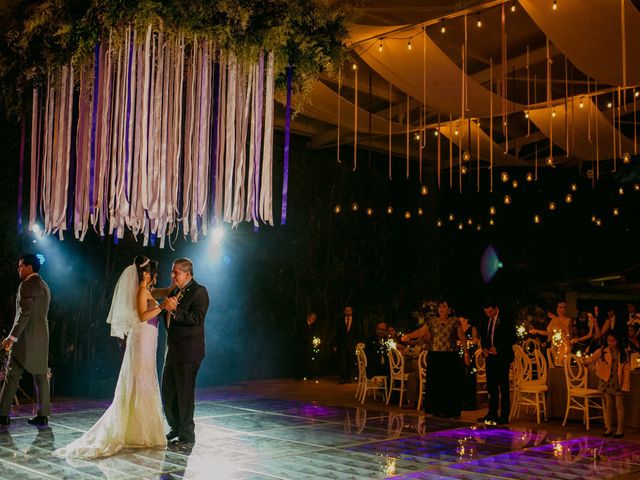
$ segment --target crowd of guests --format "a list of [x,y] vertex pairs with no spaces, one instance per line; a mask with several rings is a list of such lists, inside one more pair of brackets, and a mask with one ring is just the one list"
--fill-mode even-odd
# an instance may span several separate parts
[[[424,410],[437,417],[458,418],[463,410],[477,410],[476,350],[484,361],[489,402],[488,414],[478,420],[493,424],[508,424],[510,410],[509,373],[514,357],[513,345],[520,340],[532,339],[544,353],[548,348],[556,366],[563,366],[569,354],[579,352],[584,362],[596,364],[600,390],[605,393],[608,412],[605,435],[621,436],[624,420],[623,395],[630,390],[629,376],[632,355],[640,352],[640,318],[633,304],[628,304],[623,314],[609,308],[603,316],[597,306],[580,312],[574,320],[567,315],[567,302],[559,301],[548,311],[529,318],[528,325],[517,324],[513,315],[502,314],[496,300],[484,302],[482,319],[472,319],[462,311],[455,314],[446,300],[440,300],[432,307],[425,301],[418,315],[418,328],[404,335],[386,321],[377,321],[373,332],[366,339],[363,335],[363,325],[354,320],[353,307],[346,306],[337,319],[331,348],[336,358],[340,384],[356,379],[355,347],[359,341],[365,344],[368,378],[389,375],[389,347],[397,348],[405,358],[404,370],[407,375],[405,408],[416,408],[420,386],[418,359],[421,352],[428,351]],[[318,375],[319,342],[315,312],[307,316],[303,329],[299,367],[305,371],[298,376]],[[613,419],[617,417],[617,430],[613,432]]]

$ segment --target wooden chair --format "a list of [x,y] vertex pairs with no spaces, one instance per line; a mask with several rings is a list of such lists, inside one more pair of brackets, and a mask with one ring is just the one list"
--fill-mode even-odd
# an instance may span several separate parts
[[[586,425],[586,429],[590,430],[590,420],[601,419],[605,420],[607,414],[605,406],[605,395],[597,389],[592,389],[588,388],[588,370],[577,355],[571,354],[566,357],[564,368],[567,390],[567,402],[564,420],[562,425],[565,426],[569,412],[572,409],[583,412],[583,421]],[[602,411],[602,416],[594,417],[589,416],[591,407]]]

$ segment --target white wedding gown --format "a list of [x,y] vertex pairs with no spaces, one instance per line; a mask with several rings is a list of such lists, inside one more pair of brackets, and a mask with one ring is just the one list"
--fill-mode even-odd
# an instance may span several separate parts
[[81,437],[64,447],[54,451],[54,455],[63,457],[86,458],[96,458],[110,456],[125,448],[152,448],[165,447],[167,443],[165,435],[160,394],[156,364],[156,355],[158,335],[158,317],[148,322],[136,322],[127,339],[127,344],[112,403],[100,419]]

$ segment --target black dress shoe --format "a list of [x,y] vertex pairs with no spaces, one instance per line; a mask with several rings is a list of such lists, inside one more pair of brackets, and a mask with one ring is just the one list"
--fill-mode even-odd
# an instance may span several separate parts
[[605,431],[602,436],[605,437],[610,437],[612,436],[612,432],[607,432]]
[[194,444],[195,442],[195,438],[193,437],[186,437],[180,436],[176,438],[174,438],[171,442],[172,444],[177,445],[185,445]]
[[10,423],[10,416],[0,415],[0,426],[8,426]]
[[179,437],[179,434],[177,430],[171,429],[167,435],[166,436],[167,441],[171,441]]
[[622,433],[614,433],[612,436],[612,437],[617,439],[622,438],[623,438],[624,434]]
[[39,415],[28,419],[28,423],[35,426],[47,426],[48,424],[48,417]]

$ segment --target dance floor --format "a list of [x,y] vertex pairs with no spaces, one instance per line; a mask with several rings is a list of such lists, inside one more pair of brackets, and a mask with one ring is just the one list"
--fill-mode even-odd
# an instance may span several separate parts
[[321,479],[407,478],[416,479],[585,479],[640,478],[640,441],[597,437],[597,432],[580,434],[548,433],[543,430],[522,427],[498,428],[441,420],[409,413],[391,412],[381,406],[370,408],[330,406],[315,402],[220,390],[199,392],[196,410],[197,442],[192,449],[173,446],[161,451],[127,450],[113,457],[97,461],[68,460],[53,457],[50,452],[78,437],[98,419],[109,402],[88,400],[57,402],[48,428],[39,430],[27,424],[26,409],[18,410],[10,427],[0,432],[0,478],[14,480],[42,478],[51,479],[178,479],[182,478],[205,479]]

